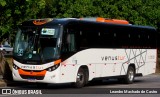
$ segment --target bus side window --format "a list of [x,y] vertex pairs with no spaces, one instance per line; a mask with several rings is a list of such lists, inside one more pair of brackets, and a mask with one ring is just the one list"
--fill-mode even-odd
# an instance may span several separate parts
[[84,39],[81,39],[80,44],[80,49],[84,49],[88,48],[87,45],[88,43],[86,38],[82,38]]
[[75,52],[76,50],[75,36],[75,34],[66,34],[65,37],[63,46],[63,50],[61,51],[66,52]]
[[76,45],[78,50],[83,50],[87,48],[88,48],[88,44],[87,33],[86,33],[82,31],[77,31],[77,35],[76,39],[77,37],[76,41],[77,39],[77,44]]
[[75,40],[75,35],[73,34],[68,34],[67,37],[67,43],[68,47],[67,47],[69,51],[69,52],[73,52],[76,51]]
[[149,47],[151,48],[155,48],[156,46],[156,34],[154,33],[151,34],[151,33],[147,36],[149,36],[148,43]]
[[118,40],[117,33],[117,32],[113,30],[113,38],[112,47],[115,48],[116,46],[120,46],[119,45],[120,40]]

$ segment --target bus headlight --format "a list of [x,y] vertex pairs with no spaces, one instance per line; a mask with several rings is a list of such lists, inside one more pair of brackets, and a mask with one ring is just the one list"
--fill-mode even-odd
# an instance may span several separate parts
[[17,70],[20,68],[18,66],[14,64],[13,67],[16,71]]
[[55,70],[61,65],[59,64],[55,65],[54,65],[46,69],[46,70],[50,72]]

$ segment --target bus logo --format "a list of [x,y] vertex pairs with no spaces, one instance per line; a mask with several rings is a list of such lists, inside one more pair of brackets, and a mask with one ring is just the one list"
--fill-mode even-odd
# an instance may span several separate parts
[[113,60],[111,61],[118,60],[124,60],[125,58],[125,56],[103,56],[101,57],[102,61],[108,61]]

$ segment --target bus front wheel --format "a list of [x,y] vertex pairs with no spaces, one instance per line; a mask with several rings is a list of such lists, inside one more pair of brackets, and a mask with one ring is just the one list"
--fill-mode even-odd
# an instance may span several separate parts
[[85,85],[86,81],[86,76],[87,78],[85,70],[82,68],[81,67],[78,71],[76,78],[76,82],[74,83],[74,87],[79,88],[81,88]]

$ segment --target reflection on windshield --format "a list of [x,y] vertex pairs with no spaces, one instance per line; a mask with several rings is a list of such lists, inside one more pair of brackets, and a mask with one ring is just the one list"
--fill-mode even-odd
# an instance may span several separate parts
[[56,57],[58,53],[56,44],[57,44],[58,35],[57,30],[58,29],[50,29],[52,28],[48,29],[46,27],[44,31],[44,27],[42,30],[35,30],[33,29],[29,31],[27,30],[19,30],[17,34],[14,48],[14,56],[17,56],[15,57],[20,58],[24,60],[31,60],[40,61],[40,60],[42,61],[52,59]]

